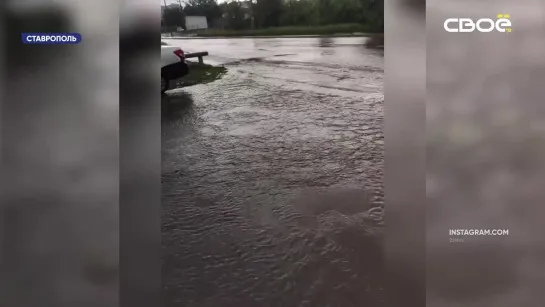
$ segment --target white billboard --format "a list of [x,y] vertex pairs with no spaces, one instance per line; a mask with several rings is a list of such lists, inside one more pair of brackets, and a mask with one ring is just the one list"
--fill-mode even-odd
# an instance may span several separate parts
[[207,20],[205,16],[186,16],[185,19],[186,25],[186,29],[189,30],[207,29],[208,25]]

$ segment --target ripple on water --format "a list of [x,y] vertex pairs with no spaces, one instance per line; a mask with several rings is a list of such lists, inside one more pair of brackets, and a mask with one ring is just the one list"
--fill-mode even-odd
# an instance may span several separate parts
[[[257,198],[248,211],[242,210],[241,204],[228,205],[208,202],[203,207],[199,202],[189,203],[180,211],[171,230],[176,237],[167,249],[166,255],[168,266],[175,266],[177,271],[168,273],[167,284],[173,285],[165,291],[185,298],[185,302],[194,301],[199,303],[194,306],[238,306],[299,306],[304,300],[311,306],[380,306],[381,286],[379,276],[382,269],[380,239],[380,229],[368,213],[368,193],[364,191],[331,191],[313,192],[309,190],[290,200],[267,200],[274,207],[260,206],[261,201]],[[175,257],[168,255],[177,250]]]
[[261,130],[262,126],[260,125],[245,125],[241,126],[235,126],[231,131],[230,129],[227,133],[232,136],[241,136],[258,135],[262,134]]

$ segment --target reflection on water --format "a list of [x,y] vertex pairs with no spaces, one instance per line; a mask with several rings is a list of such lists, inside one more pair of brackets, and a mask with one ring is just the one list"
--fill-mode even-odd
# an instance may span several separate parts
[[367,38],[364,44],[366,46],[371,49],[374,48],[383,49],[384,47],[384,35],[382,34],[376,34]]
[[184,120],[189,116],[193,109],[193,99],[191,94],[181,91],[176,91],[175,93],[166,95],[162,95],[161,100],[161,109],[162,119],[165,124],[174,120]]
[[318,42],[318,46],[321,47],[332,47],[334,45],[334,41],[332,37],[325,36],[320,38]]
[[318,41],[318,46],[321,48],[325,48],[325,50],[321,52],[321,55],[327,56],[331,56],[335,55],[335,53],[334,42],[333,38],[325,36],[324,37],[320,37]]

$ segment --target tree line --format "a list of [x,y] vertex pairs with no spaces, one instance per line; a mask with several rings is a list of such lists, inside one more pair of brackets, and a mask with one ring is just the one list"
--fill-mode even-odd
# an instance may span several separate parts
[[257,0],[224,2],[220,3],[216,0],[188,0],[180,7],[169,6],[164,10],[163,21],[163,27],[185,27],[185,16],[206,16],[209,27],[233,30],[260,29],[273,27],[312,26],[319,26],[351,23],[364,25],[369,32],[384,32],[384,0]]

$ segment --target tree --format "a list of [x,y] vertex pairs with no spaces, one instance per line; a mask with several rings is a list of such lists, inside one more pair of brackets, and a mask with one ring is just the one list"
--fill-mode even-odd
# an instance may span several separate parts
[[[232,1],[229,3],[222,3],[220,8],[226,16],[225,21],[228,28],[235,29],[240,29],[252,26],[242,22],[241,14],[250,13],[254,19],[254,23],[258,28],[262,28],[282,26],[309,26],[324,25],[347,24],[361,24],[364,31],[375,32],[383,32],[384,26],[384,0],[252,0],[248,1]],[[212,0],[190,0],[196,3],[202,1],[206,2]],[[247,12],[249,7],[251,12]]]
[[257,21],[258,26],[263,28],[280,26],[280,23],[283,12],[283,0],[257,0],[255,7],[255,14]]
[[282,26],[310,26],[318,24],[318,13],[316,9],[316,0],[289,0],[285,2],[281,22]]
[[362,14],[359,22],[369,26],[370,31],[384,32],[384,0],[358,0],[362,8]]
[[227,3],[223,6],[224,16],[226,23],[227,28],[235,30],[239,30],[246,29],[251,27],[251,19],[246,19],[246,13],[240,2],[236,1],[232,1]]
[[164,26],[171,29],[174,28],[181,27],[185,29],[185,14],[180,8],[166,7],[164,11],[163,18],[162,22]]

